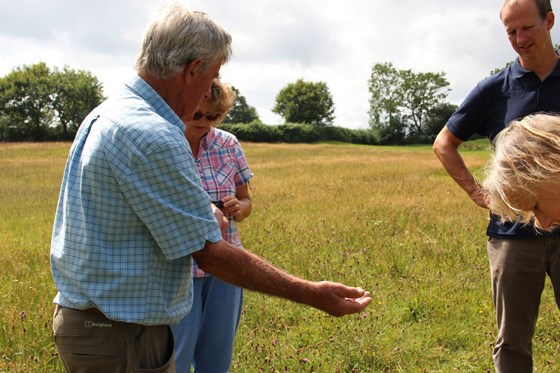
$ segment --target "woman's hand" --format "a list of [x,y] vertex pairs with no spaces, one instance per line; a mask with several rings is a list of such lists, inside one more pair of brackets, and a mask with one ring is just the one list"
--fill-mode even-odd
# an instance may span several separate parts
[[229,216],[233,217],[235,221],[240,221],[239,219],[242,215],[242,204],[240,200],[235,196],[227,196],[222,199],[223,205],[223,212],[225,216]]
[[236,189],[236,193],[235,196],[230,195],[222,198],[223,206],[223,212],[225,216],[231,216],[236,222],[240,222],[246,218],[251,214],[252,207],[252,203],[249,194],[248,185],[244,184]]

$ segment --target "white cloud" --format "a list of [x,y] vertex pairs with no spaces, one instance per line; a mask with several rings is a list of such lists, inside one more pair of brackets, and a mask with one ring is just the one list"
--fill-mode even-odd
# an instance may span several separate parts
[[[367,128],[369,95],[367,85],[373,63],[392,62],[397,68],[446,73],[452,90],[447,100],[458,105],[476,83],[496,67],[500,67],[515,57],[507,41],[498,16],[503,0],[474,0],[460,3],[442,0],[351,0],[344,2],[337,0],[234,0],[191,0],[184,3],[189,7],[207,12],[233,36],[234,59],[222,69],[223,77],[239,89],[251,105],[255,106],[264,122],[274,124],[281,123],[281,118],[271,112],[276,95],[285,85],[298,79],[326,82],[334,98],[337,119],[334,124],[354,128]],[[168,1],[136,0],[99,0],[95,2],[79,0],[54,0],[47,2],[20,0],[3,4],[0,18],[0,75],[8,74],[15,67],[44,61],[50,66],[68,66],[90,71],[102,81],[107,95],[116,91],[125,77],[132,72],[136,53],[146,24],[152,12]],[[553,40],[557,42],[560,30],[553,30]]]

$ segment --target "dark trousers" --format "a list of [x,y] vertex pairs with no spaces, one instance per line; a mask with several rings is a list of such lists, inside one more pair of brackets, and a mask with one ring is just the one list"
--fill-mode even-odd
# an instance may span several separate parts
[[547,273],[551,280],[557,304],[560,308],[560,237],[539,237],[526,239],[502,239],[490,238],[488,242],[488,248],[492,277],[492,290],[497,319],[498,335],[493,354],[493,358],[496,371],[502,373],[531,373],[533,368],[532,351],[532,340],[536,327],[541,297],[544,287]]
[[134,373],[147,371],[157,373],[175,373],[173,353],[174,349],[173,338],[169,326],[145,326],[137,324],[118,322],[108,319],[99,312],[97,314],[89,312],[57,306],[53,317],[53,331],[55,343],[58,349],[60,357],[67,371],[73,373],[92,373],[105,372]]

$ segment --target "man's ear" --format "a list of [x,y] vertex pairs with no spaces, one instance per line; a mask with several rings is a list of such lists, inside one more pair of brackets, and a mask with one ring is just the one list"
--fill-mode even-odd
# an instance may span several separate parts
[[202,64],[202,59],[198,58],[189,63],[185,68],[184,72],[186,77],[193,78],[194,76],[200,72]]
[[551,30],[554,25],[555,19],[554,13],[550,11],[547,15],[547,26],[549,31]]

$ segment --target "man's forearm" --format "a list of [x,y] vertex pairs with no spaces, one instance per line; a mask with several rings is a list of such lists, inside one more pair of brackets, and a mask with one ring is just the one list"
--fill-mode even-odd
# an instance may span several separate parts
[[464,163],[463,159],[457,154],[452,153],[448,153],[446,156],[439,158],[443,166],[447,172],[456,183],[469,195],[479,187],[479,186],[471,172],[468,169]]
[[433,150],[441,163],[447,172],[451,177],[467,194],[476,204],[483,208],[487,208],[487,200],[486,195],[482,187],[465,165],[464,161],[458,150],[462,141],[451,133],[445,126],[434,142]]
[[223,240],[218,243],[207,242],[204,248],[193,255],[201,269],[229,283],[248,289],[306,304],[326,312],[334,316],[341,316],[359,312],[371,302],[370,294],[362,289],[328,281],[313,282],[293,276],[278,268],[256,255],[230,245]]
[[193,255],[201,269],[229,283],[243,288],[293,300],[302,303],[306,297],[303,293],[310,291],[310,282],[293,276],[274,266],[260,257],[247,251],[237,248],[223,241],[214,244],[207,241],[204,249]]

